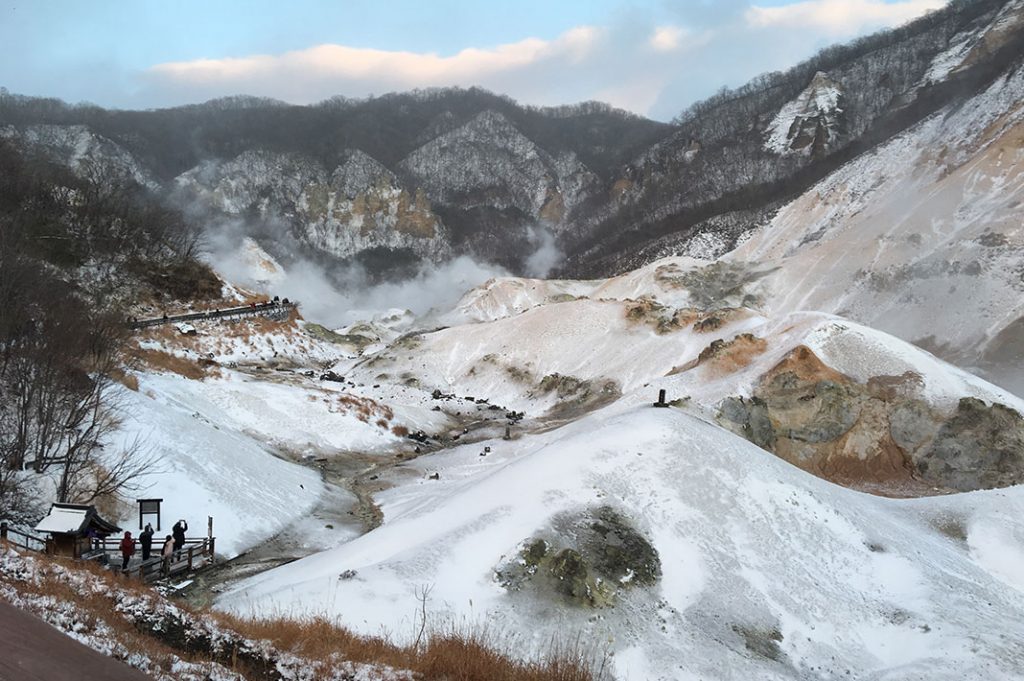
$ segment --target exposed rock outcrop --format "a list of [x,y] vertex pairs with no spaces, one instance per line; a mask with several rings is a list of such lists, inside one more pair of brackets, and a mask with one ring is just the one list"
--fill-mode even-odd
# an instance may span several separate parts
[[729,397],[720,404],[720,420],[753,443],[814,474],[838,483],[894,494],[925,493],[929,487],[965,491],[1024,483],[1024,420],[1018,412],[999,404],[988,405],[974,398],[963,398],[951,415],[929,404],[923,393],[920,376],[909,372],[900,376],[877,376],[862,384],[831,369],[806,347],[798,347],[762,378],[750,398]]
[[177,177],[178,187],[214,208],[230,215],[239,215],[255,212],[266,220],[283,220],[299,240],[314,249],[338,258],[347,258],[371,249],[405,250],[427,260],[440,260],[451,254],[443,224],[434,213],[422,190],[407,190],[384,166],[361,151],[350,151],[341,165],[329,173],[318,161],[299,154],[286,154],[258,150],[246,152],[227,162],[208,162]]
[[795,99],[783,106],[766,130],[766,148],[779,154],[794,153],[804,153],[816,158],[822,158],[838,144],[842,129],[842,110],[843,88],[825,73],[818,71],[804,91]]
[[553,157],[520,132],[506,117],[496,111],[484,111],[463,126],[439,136],[414,151],[400,163],[400,167],[433,200],[465,209],[482,206],[492,209],[514,209],[533,219],[545,219],[554,224],[561,223],[590,187],[596,185],[598,179],[569,151]]
[[553,596],[578,606],[605,607],[614,605],[621,592],[634,587],[648,587],[657,583],[661,576],[661,560],[654,546],[612,507],[602,506],[573,517],[562,517],[557,520],[552,532],[523,542],[516,557],[495,569],[495,579],[505,588],[512,592],[528,590],[549,597]]

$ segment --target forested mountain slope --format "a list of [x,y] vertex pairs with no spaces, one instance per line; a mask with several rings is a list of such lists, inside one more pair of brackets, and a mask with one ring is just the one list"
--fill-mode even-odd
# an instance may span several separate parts
[[601,275],[637,266],[669,252],[718,255],[732,247],[740,235],[766,222],[782,204],[850,160],[919,121],[982,90],[1019,61],[1024,43],[1020,3],[1016,0],[959,0],[906,26],[828,49],[786,72],[765,74],[735,90],[725,90],[685,111],[669,126],[593,103],[542,110],[480,90],[432,90],[360,100],[332,99],[313,106],[293,106],[272,100],[238,97],[158,111],[113,111],[9,95],[0,96],[0,135],[38,149],[82,172],[99,164],[176,194],[186,204],[241,219],[254,234],[294,238],[290,245],[331,261],[361,258],[376,269],[419,260],[436,261],[465,253],[521,272],[538,227],[552,231],[567,259],[563,270],[572,275]]

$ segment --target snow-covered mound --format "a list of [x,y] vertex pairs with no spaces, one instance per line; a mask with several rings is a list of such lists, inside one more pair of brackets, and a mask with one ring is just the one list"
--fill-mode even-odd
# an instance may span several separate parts
[[[550,422],[570,419],[619,399],[628,404],[650,403],[661,389],[768,450],[821,477],[861,489],[902,496],[935,493],[935,489],[969,490],[1010,485],[1024,481],[1024,401],[897,338],[828,314],[793,313],[771,318],[756,310],[724,303],[759,303],[763,271],[673,259],[603,282],[580,282],[572,289],[581,296],[562,296],[569,283],[507,279],[489,282],[464,298],[456,314],[467,319],[497,318],[412,336],[347,368],[345,374],[362,383],[403,380],[399,400],[434,406],[462,419],[469,415],[486,416],[480,400]],[[437,402],[439,395],[469,395],[470,404]]]
[[[157,464],[141,481],[140,496],[164,498],[164,518],[186,518],[197,533],[205,532],[206,516],[214,516],[218,553],[231,558],[299,523],[306,532],[314,510],[342,514],[339,504],[353,504],[352,495],[324,482],[312,463],[357,455],[360,463],[351,467],[359,470],[407,449],[404,433],[422,430],[446,431],[452,427],[450,418],[421,401],[402,398],[407,386],[388,386],[386,393],[323,368],[348,356],[347,345],[335,342],[337,335],[302,320],[279,321],[255,318],[241,321],[196,321],[196,333],[183,334],[172,325],[145,328],[136,339],[135,391],[121,390],[122,443],[139,442],[142,454],[155,456]],[[325,541],[349,539],[354,529],[337,527]],[[129,528],[134,519],[125,516],[124,525]]]
[[719,307],[757,304],[764,291],[756,282],[769,272],[770,268],[750,266],[745,263],[730,264],[715,263],[686,256],[677,256],[662,259],[638,269],[611,278],[587,281],[530,279],[510,277],[492,279],[466,293],[453,310],[439,317],[440,322],[451,325],[490,321],[520,314],[535,307],[587,298],[602,301],[632,301],[647,299],[672,307]]
[[[367,633],[385,629],[402,638],[412,635],[418,593],[429,586],[427,609],[435,619],[485,623],[519,635],[538,648],[565,630],[608,646],[619,679],[714,678],[1011,678],[1024,668],[1024,573],[1013,560],[1024,548],[1013,521],[1024,509],[1024,488],[908,501],[889,500],[849,491],[814,478],[713,425],[674,410],[611,407],[558,430],[509,442],[493,441],[491,455],[481,459],[479,445],[456,448],[428,462],[440,478],[405,485],[379,495],[386,519],[383,526],[345,545],[247,580],[219,601],[224,608],[243,613],[280,612],[329,615]],[[641,565],[623,567],[609,558],[615,551],[594,538],[602,535],[657,551]]]

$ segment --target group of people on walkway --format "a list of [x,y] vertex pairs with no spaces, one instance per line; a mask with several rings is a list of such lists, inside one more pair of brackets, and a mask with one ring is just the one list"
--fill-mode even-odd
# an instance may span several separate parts
[[[172,534],[166,536],[159,555],[163,558],[163,572],[168,572],[172,560],[179,555],[185,544],[185,534],[188,529],[188,524],[184,519],[180,519],[172,528]],[[130,561],[136,552],[136,542],[130,531],[126,531],[119,547],[122,555],[122,571],[127,570]],[[152,526],[148,522],[139,537],[138,542],[141,546],[143,563],[151,558],[154,533]]]

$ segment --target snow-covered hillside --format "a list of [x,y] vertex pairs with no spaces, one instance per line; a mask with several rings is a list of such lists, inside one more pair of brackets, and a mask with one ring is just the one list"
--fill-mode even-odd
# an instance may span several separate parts
[[765,299],[772,314],[811,309],[839,314],[911,341],[1020,393],[1024,380],[1019,359],[1024,351],[1024,227],[1020,206],[1024,198],[1024,70],[1019,69],[970,100],[946,110],[843,167],[778,212],[774,219],[726,258],[733,262],[751,262],[778,268],[768,280],[772,293]]
[[[457,448],[430,462],[429,469],[441,471],[439,481],[423,480],[382,494],[385,526],[350,543],[249,580],[220,600],[223,607],[251,614],[271,611],[335,616],[365,632],[386,629],[401,637],[412,634],[417,588],[430,587],[428,610],[437,618],[480,623],[517,633],[538,648],[560,632],[578,632],[614,652],[614,669],[619,678],[896,678],[1013,678],[1023,667],[1024,572],[1013,562],[1024,550],[1013,519],[1024,509],[1022,489],[910,501],[886,500],[845,490],[813,478],[712,425],[676,410],[610,408],[559,430],[510,443],[495,441],[489,458],[479,458],[480,445]],[[542,538],[551,553],[574,549],[585,554],[580,530],[609,507],[657,550],[661,575],[650,585],[630,586],[630,566],[620,574],[593,564],[547,584],[540,570],[529,575],[528,545]],[[596,593],[581,604],[565,591],[568,579],[585,579]],[[501,583],[519,570],[528,573],[509,587]],[[615,604],[596,608],[598,593]]]
[[[996,463],[981,456],[988,427],[1018,433],[1024,401],[885,333],[824,313],[773,312],[771,268],[673,258],[613,279],[577,282],[506,278],[488,281],[439,318],[448,328],[408,333],[360,356],[316,340],[318,362],[333,362],[334,382],[302,375],[302,325],[280,329],[292,351],[241,359],[238,353],[220,354],[217,374],[196,382],[174,377],[146,378],[140,394],[195,409],[202,424],[271,445],[280,453],[372,473],[360,478],[352,508],[372,498],[375,516],[364,535],[354,523],[326,531],[323,499],[337,492],[302,482],[298,463],[280,461],[272,483],[231,473],[230,477],[290,495],[295,481],[304,486],[285,514],[224,492],[224,503],[286,527],[307,557],[235,583],[219,599],[219,607],[245,614],[326,615],[360,631],[413,639],[422,596],[433,622],[494,627],[524,642],[523,654],[546,648],[553,637],[580,635],[611,656],[614,674],[621,679],[737,678],[1013,678],[1024,666],[1024,575],[1016,561],[1024,549],[1015,520],[1024,504],[1020,455]],[[196,337],[160,337],[165,352],[186,358],[216,344],[212,326]],[[231,466],[225,444],[213,442],[208,465]],[[847,489],[828,480],[887,494],[928,498],[892,499]],[[667,390],[669,408],[652,408],[659,389]],[[259,541],[255,534],[238,533],[238,545]],[[949,452],[950,440],[972,444]],[[1000,489],[948,494],[993,485]]]

